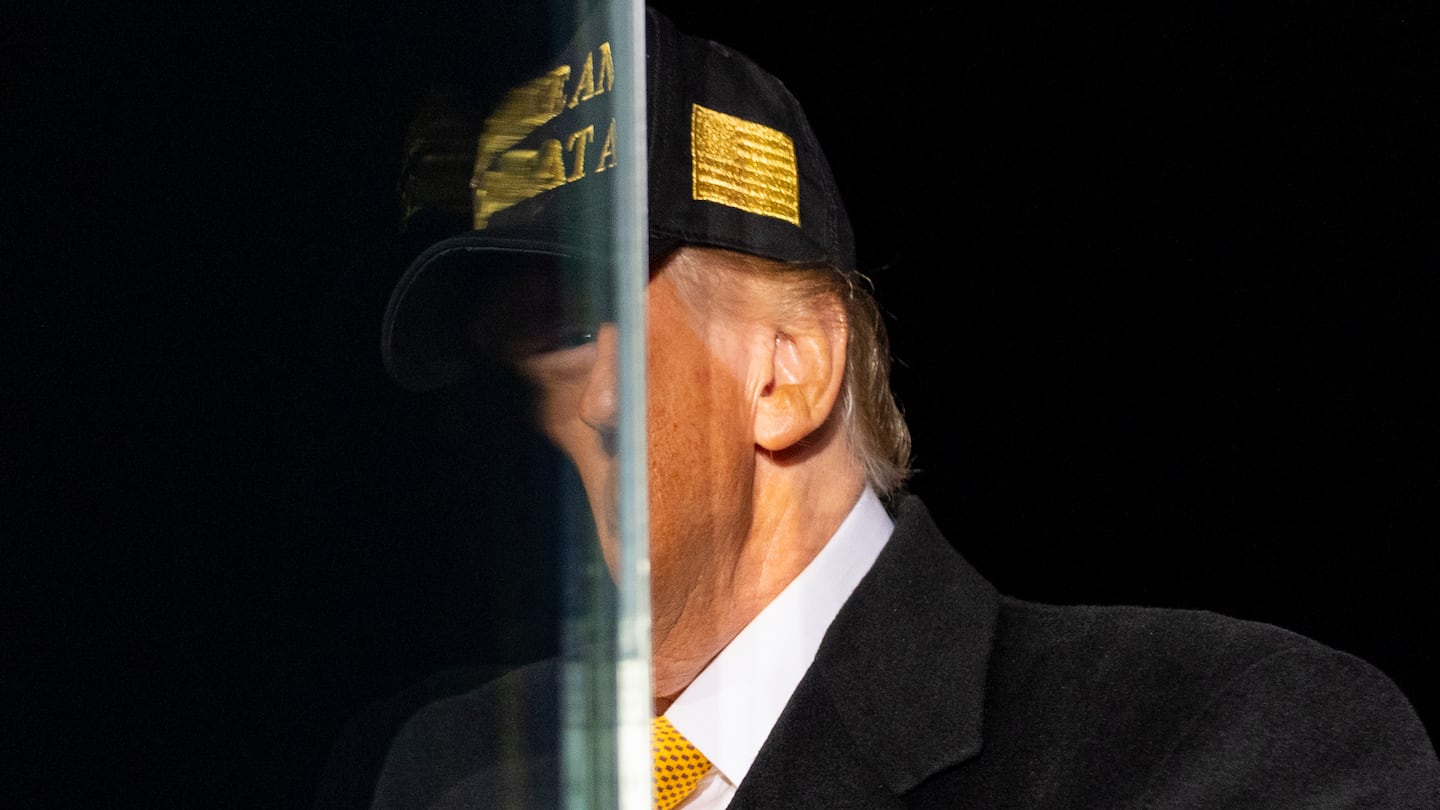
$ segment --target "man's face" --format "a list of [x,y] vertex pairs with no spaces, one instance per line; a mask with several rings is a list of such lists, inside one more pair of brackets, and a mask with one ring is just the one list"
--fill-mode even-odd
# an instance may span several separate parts
[[[724,562],[736,554],[750,524],[754,467],[753,403],[761,382],[750,365],[755,340],[774,340],[733,306],[721,306],[704,290],[713,282],[699,278],[685,284],[687,263],[714,255],[701,249],[681,249],[653,274],[647,289],[647,407],[652,593],[656,627],[664,626],[687,595],[724,570]],[[538,388],[540,424],[545,434],[574,462],[583,482],[607,561],[613,573],[617,562],[615,430],[618,416],[616,326],[607,322],[585,339],[526,358],[520,369]]]

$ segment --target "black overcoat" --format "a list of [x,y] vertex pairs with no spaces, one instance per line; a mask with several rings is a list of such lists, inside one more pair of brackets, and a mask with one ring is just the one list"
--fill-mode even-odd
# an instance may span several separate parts
[[[1200,611],[1128,607],[1053,606],[1001,596],[943,537],[918,499],[906,497],[898,505],[894,536],[828,630],[815,659],[737,791],[731,808],[866,808],[1101,808],[1375,808],[1429,810],[1440,808],[1440,759],[1410,703],[1385,674],[1361,659],[1276,627]],[[556,807],[557,665],[549,661],[522,669],[475,691],[430,705],[409,721],[391,748],[378,788],[376,808]]]

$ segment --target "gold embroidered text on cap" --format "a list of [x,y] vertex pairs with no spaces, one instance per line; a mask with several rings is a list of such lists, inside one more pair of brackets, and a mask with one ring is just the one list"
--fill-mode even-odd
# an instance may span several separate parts
[[516,145],[562,113],[613,90],[617,78],[610,43],[606,40],[586,55],[575,70],[564,64],[512,89],[488,119],[477,144],[477,157],[470,182],[474,229],[485,229],[491,216],[531,197],[586,176],[586,147],[599,135],[603,136],[594,170],[597,174],[615,166],[615,127],[613,118],[599,121],[600,133],[594,123],[542,139],[535,148],[520,148]]
[[781,131],[694,104],[692,108],[692,170],[694,199],[713,202],[757,214],[777,218],[799,226],[798,173],[793,139]]

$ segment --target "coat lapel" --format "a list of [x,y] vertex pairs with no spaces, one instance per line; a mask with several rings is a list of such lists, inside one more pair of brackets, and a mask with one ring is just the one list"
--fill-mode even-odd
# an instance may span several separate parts
[[834,808],[901,806],[898,799],[929,777],[976,755],[980,751],[986,671],[994,638],[998,600],[995,590],[953,550],[918,499],[908,495],[900,504],[891,541],[831,625],[814,660],[736,794],[732,808],[803,806]]

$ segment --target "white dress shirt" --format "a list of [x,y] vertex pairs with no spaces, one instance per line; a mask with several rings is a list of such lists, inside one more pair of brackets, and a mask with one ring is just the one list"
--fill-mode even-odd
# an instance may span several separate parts
[[793,692],[811,664],[826,630],[889,539],[894,525],[875,494],[868,487],[837,531],[809,565],[720,652],[665,712],[670,722],[712,762],[712,769],[679,808],[687,810],[710,810],[727,807]]

